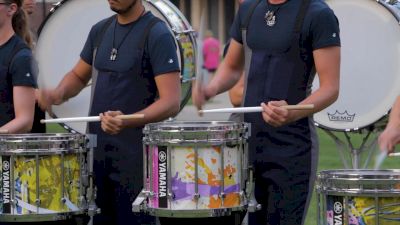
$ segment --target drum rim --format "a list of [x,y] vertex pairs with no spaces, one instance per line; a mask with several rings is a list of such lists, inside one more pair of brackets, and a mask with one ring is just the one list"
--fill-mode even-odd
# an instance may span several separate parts
[[[370,127],[374,127],[374,125],[380,121],[384,120],[388,115],[390,112],[392,107],[388,107],[390,108],[386,110],[386,113],[382,115],[382,116],[371,123],[366,125],[363,125],[358,127],[344,128],[345,129],[330,127],[320,122],[322,121],[317,122],[313,116],[313,118],[315,126],[325,130],[338,131],[350,132],[357,131],[365,129],[367,129]],[[381,5],[389,11],[396,19],[400,24],[400,8],[396,9],[395,4],[391,4],[388,2],[383,1],[385,0],[377,0],[375,2]]]
[[87,206],[77,211],[63,212],[50,213],[42,214],[13,214],[1,213],[0,216],[1,221],[8,222],[43,222],[60,221],[65,220],[69,218],[74,215],[82,215],[87,214],[88,210]]
[[[226,121],[219,120],[217,121],[165,121],[153,123],[150,123],[146,124],[144,129],[158,128],[160,124],[161,125],[165,125],[165,128],[167,125],[171,125],[171,128],[189,128],[189,126],[179,126],[181,125],[185,125],[185,124],[189,125],[193,125],[192,128],[195,125],[216,125],[210,127],[224,127],[228,126],[235,127],[249,127],[249,123],[244,122]],[[156,131],[165,131],[159,129]],[[171,131],[169,130],[164,130],[167,131]]]
[[[150,215],[154,216],[158,216],[174,218],[201,218],[218,217],[222,215],[231,215],[232,212],[241,211],[242,211],[246,210],[247,204],[242,204],[234,207],[230,207],[211,209],[197,209],[177,210],[171,209],[155,208],[147,206],[145,210],[144,211],[149,213]],[[175,216],[171,216],[171,214],[175,214]]]

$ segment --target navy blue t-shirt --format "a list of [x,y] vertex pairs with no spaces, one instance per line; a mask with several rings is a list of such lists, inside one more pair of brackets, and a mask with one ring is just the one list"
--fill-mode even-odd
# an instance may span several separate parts
[[[122,25],[117,22],[115,17],[105,32],[97,52],[95,66],[97,70],[105,71],[124,72],[129,71],[134,64],[135,58],[131,56],[133,52],[137,50],[138,44],[143,35],[145,28],[148,23],[154,16],[151,12],[147,12],[137,20],[131,23]],[[180,71],[176,48],[175,41],[170,31],[164,22],[160,22],[155,24],[149,33],[144,51],[150,60],[150,65],[155,76],[166,73]],[[100,31],[108,19],[104,19],[92,27],[89,36],[81,53],[81,58],[87,63],[91,65],[92,61],[95,40]],[[111,62],[110,56],[113,45],[118,48],[117,60]]]
[[15,118],[13,100],[13,87],[18,86],[23,86],[35,88],[37,87],[36,80],[36,70],[34,70],[32,51],[28,48],[24,48],[15,53],[14,49],[25,43],[19,36],[15,35],[13,37],[0,47],[0,126],[2,126],[10,121]]
[[15,35],[3,45],[0,47],[0,64],[6,67],[10,66],[8,69],[11,75],[11,82],[12,86],[22,86],[37,87],[36,80],[36,71],[34,68],[34,63],[31,49],[26,48],[22,49],[15,54],[13,58],[10,62],[10,65],[6,65],[9,61],[12,53],[15,47],[21,43],[25,43],[19,36]]
[[[251,49],[267,49],[276,52],[283,52],[289,48],[293,37],[293,32],[296,18],[300,8],[301,0],[289,0],[282,4],[273,5],[263,0],[257,5],[251,18],[249,24],[247,31],[247,43]],[[332,10],[328,7],[326,3],[320,0],[311,0],[310,6],[304,19],[301,35],[300,48],[309,52],[321,48],[332,46],[340,46],[339,27],[338,21]],[[241,25],[249,11],[250,6],[254,3],[255,0],[245,0],[241,5],[238,13],[231,28],[231,36],[240,43],[242,43]],[[275,26],[268,26],[265,20],[265,15],[268,10],[275,11],[276,21]]]

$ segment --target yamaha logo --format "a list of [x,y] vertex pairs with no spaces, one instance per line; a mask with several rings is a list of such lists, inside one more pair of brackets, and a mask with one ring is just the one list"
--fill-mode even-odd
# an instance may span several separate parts
[[8,161],[4,161],[3,164],[3,169],[4,171],[8,171],[10,167],[9,162]]
[[341,202],[335,202],[334,205],[334,212],[337,214],[341,214],[343,211],[343,206]]
[[165,162],[167,157],[166,158],[166,153],[164,151],[160,151],[162,152],[159,152],[159,161],[161,162]]

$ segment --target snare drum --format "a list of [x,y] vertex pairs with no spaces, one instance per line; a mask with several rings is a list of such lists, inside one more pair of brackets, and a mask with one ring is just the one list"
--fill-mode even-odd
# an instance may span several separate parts
[[335,170],[333,171],[323,171],[319,173],[317,182],[318,204],[318,225],[335,225],[339,224],[348,225],[400,225],[400,170]]
[[88,205],[86,194],[88,190],[87,143],[87,137],[76,134],[13,134],[13,135],[0,135],[0,178],[0,221],[21,222],[53,221],[64,220],[74,215],[87,213]]
[[[326,0],[326,2],[334,11],[339,20],[341,33],[341,58],[340,85],[339,97],[336,102],[325,109],[314,115],[315,122],[321,127],[331,130],[342,131],[352,131],[375,125],[384,127],[386,123],[376,124],[376,122],[386,117],[396,98],[399,94],[400,84],[400,67],[397,65],[400,58],[400,45],[399,10],[394,6],[389,4],[382,0],[373,1],[369,0]],[[313,89],[319,88],[319,81],[317,76],[313,84]]]
[[[205,217],[214,217],[228,215],[233,211],[245,210],[247,199],[244,189],[247,178],[247,152],[248,124],[236,122],[226,122],[169,122],[149,124],[144,127],[144,177],[145,189],[140,194],[146,198],[143,209],[151,215],[162,217],[184,217],[188,218]],[[133,203],[134,210],[138,205]]]
[[[76,63],[92,26],[101,20],[114,14],[106,0],[64,0],[53,8],[39,30],[39,35],[35,52],[35,58],[37,59],[40,73],[38,80],[40,88],[52,88],[56,87],[63,77]],[[196,66],[196,40],[194,36],[194,32],[189,23],[176,7],[170,1],[164,0],[142,0],[144,7],[165,22],[170,29],[172,34],[175,38],[177,49],[177,54],[180,61],[181,73],[181,109],[185,105],[191,95],[191,84],[192,80],[195,76]],[[77,96],[62,104],[57,106],[52,106],[52,111],[56,117],[79,117],[83,115],[88,115],[90,102],[90,87],[86,87]],[[67,123],[63,126],[72,132],[85,133],[87,123]]]

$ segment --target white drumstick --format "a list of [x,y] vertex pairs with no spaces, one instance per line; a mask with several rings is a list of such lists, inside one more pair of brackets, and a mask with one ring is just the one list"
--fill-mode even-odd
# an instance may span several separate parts
[[387,156],[392,157],[399,157],[400,156],[400,152],[396,152],[398,153],[391,153]]
[[[257,107],[245,107],[227,108],[215,109],[203,110],[199,110],[199,113],[247,113],[262,112],[263,110],[261,106]],[[304,110],[313,109],[315,105],[311,104],[305,104],[303,105],[290,105],[280,106],[288,110]]]
[[0,130],[0,134],[8,134],[10,132],[7,130]]
[[[41,120],[41,123],[62,123],[81,122],[96,122],[100,121],[100,116],[93,116],[89,117],[79,117],[65,118],[49,119],[45,120]],[[139,119],[144,118],[144,114],[131,114],[129,115],[120,115],[116,116],[116,118],[124,120],[135,119]]]

